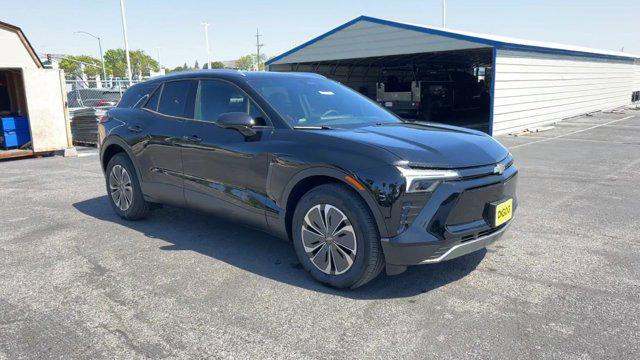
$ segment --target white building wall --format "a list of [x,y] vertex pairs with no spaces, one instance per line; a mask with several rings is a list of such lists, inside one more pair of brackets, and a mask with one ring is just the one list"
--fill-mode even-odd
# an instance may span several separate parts
[[635,63],[635,71],[634,86],[633,91],[640,91],[640,60],[636,60]]
[[0,28],[0,68],[38,68],[38,67],[22,42],[19,36],[16,32]]
[[640,86],[640,66],[634,65],[633,60],[615,60],[502,50],[498,50],[496,57],[496,70],[493,115],[493,134],[496,135],[546,125],[568,118],[591,112],[619,107],[630,103],[632,90]]

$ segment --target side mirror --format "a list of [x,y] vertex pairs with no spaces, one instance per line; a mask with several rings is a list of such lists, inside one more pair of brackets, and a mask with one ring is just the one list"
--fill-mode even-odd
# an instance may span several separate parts
[[254,120],[249,114],[242,112],[232,112],[228,113],[221,114],[216,123],[220,127],[228,129],[234,129],[238,131],[243,135],[247,137],[255,135],[256,133],[252,128],[255,124]]

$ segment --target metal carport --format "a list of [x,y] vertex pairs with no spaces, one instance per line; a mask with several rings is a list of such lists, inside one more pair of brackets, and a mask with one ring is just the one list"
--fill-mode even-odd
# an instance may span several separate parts
[[[481,88],[478,96],[482,97],[486,88],[487,98],[478,102],[480,109],[470,118],[462,112],[453,112],[447,117],[429,119],[459,125],[475,127],[493,135],[546,125],[570,117],[631,104],[633,92],[640,91],[640,58],[631,54],[473,33],[412,24],[361,16],[280,55],[266,62],[270,71],[305,71],[319,73],[343,83],[375,99],[381,74],[403,67],[428,73],[437,71],[464,72],[474,75]],[[458,95],[469,86],[455,85]]]

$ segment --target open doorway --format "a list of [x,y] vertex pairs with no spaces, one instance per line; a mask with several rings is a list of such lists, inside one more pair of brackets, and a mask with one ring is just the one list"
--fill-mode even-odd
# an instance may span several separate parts
[[33,153],[32,148],[31,137],[25,93],[25,89],[22,70],[10,68],[0,68],[0,159],[29,155]]
[[342,83],[363,94],[405,119],[435,122],[466,127],[490,133],[491,92],[493,69],[492,49],[488,48],[475,49],[394,55],[362,58],[331,60],[318,62],[275,65],[270,66],[271,71],[294,71],[315,72]]

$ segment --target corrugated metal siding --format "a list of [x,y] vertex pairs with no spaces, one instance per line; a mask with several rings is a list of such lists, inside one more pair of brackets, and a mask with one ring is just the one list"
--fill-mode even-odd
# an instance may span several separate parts
[[272,63],[273,64],[286,64],[302,62],[310,62],[359,58],[428,52],[446,51],[488,47],[482,44],[414,31],[366,21],[358,21],[352,25],[330,35]]
[[634,86],[633,91],[640,91],[640,60],[636,60],[635,63],[635,75]]
[[630,103],[632,91],[639,67],[634,64],[633,60],[615,60],[545,54],[539,53],[498,50],[496,57],[496,70],[493,117],[493,135],[538,127],[581,114],[623,106]]

